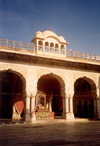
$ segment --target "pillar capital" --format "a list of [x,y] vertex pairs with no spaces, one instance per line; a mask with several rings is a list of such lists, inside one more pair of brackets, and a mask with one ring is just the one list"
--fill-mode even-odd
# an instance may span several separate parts
[[36,94],[31,93],[31,98],[35,98]]
[[65,98],[69,98],[70,97],[66,95]]
[[68,98],[71,99],[73,98],[73,95],[69,94]]
[[31,97],[31,93],[30,92],[28,93],[27,91],[26,96],[26,98],[30,98]]

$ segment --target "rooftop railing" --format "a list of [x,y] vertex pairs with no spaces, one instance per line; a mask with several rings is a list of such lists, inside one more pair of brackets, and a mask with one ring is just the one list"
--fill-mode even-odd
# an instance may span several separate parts
[[[96,55],[89,54],[80,52],[78,52],[70,50],[66,50],[66,56],[65,54],[65,50],[61,50],[60,48],[60,52],[59,54],[59,49],[57,48],[50,49],[50,47],[48,48],[45,46],[44,48],[46,49],[43,49],[43,46],[39,45],[38,46],[37,48],[39,53],[39,51],[43,52],[43,55],[45,51],[47,53],[45,54],[52,52],[52,55],[53,53],[55,57],[56,53],[60,58],[60,55],[63,55],[61,54],[65,55],[66,58],[77,59],[82,59],[90,61],[100,61],[100,56]],[[13,41],[6,39],[0,39],[0,50],[6,50],[18,52],[25,53],[29,53],[37,55],[36,54],[37,50],[36,49],[36,45],[34,44],[25,43],[14,41]]]
[[70,57],[68,58],[79,59],[83,59],[96,61],[100,61],[100,56],[96,55],[89,54],[80,52],[78,52],[67,50],[66,53],[67,58]]
[[35,53],[36,51],[36,46],[33,44],[25,43],[14,41],[9,40],[5,39],[7,40],[3,39],[0,39],[0,50],[5,49],[7,50],[14,51],[26,52],[33,53],[31,52]]

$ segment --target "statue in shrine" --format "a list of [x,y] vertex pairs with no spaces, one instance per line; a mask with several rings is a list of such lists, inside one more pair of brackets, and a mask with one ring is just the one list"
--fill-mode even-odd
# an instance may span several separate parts
[[48,111],[48,109],[46,107],[46,94],[39,90],[38,89],[36,96],[36,102],[35,107],[32,112],[29,113],[32,114],[36,111],[38,112],[39,111]]

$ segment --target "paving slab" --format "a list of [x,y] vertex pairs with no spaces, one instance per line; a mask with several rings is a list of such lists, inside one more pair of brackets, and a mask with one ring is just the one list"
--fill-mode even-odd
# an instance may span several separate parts
[[69,121],[62,119],[54,119],[52,120],[39,120],[35,121],[32,123],[20,122],[20,121],[9,123],[3,121],[3,125],[1,121],[0,128],[0,146],[64,146],[81,146],[99,146],[100,144],[100,121],[94,120],[81,119],[77,119],[73,121]]

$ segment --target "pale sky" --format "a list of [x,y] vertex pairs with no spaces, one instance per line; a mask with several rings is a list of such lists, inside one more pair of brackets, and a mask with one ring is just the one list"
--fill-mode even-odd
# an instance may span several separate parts
[[34,36],[36,31],[45,31],[45,29],[49,29],[50,26],[52,30],[59,36],[61,32],[61,34],[69,44],[68,46],[67,44],[67,49],[72,49],[70,50],[93,54],[100,55],[100,0],[0,0],[0,38],[5,39],[19,41],[26,43],[30,43]]

